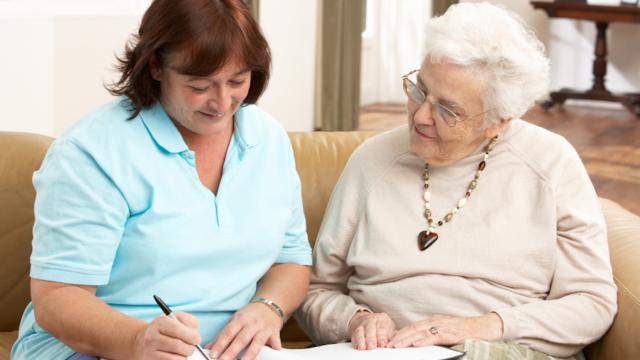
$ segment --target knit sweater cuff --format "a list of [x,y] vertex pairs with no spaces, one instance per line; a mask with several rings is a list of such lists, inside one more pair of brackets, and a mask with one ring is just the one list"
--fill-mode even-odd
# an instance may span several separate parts
[[348,330],[348,326],[350,321],[353,317],[358,311],[363,310],[368,312],[372,312],[370,308],[364,305],[356,304],[355,303],[344,307],[339,316],[340,321],[336,322],[334,331],[337,335],[339,339],[344,339],[341,341],[346,341],[350,340],[350,336]]
[[518,340],[519,336],[519,321],[517,312],[512,308],[506,308],[504,309],[496,310],[492,311],[497,314],[502,319],[503,327],[503,333],[502,340],[506,342]]

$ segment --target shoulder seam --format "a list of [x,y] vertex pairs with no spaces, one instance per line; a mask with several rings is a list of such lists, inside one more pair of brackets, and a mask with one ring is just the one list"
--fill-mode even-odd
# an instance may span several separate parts
[[544,174],[542,170],[536,162],[528,157],[527,155],[518,149],[512,144],[510,140],[506,140],[505,144],[509,149],[511,151],[521,160],[540,178],[547,183],[550,179]]

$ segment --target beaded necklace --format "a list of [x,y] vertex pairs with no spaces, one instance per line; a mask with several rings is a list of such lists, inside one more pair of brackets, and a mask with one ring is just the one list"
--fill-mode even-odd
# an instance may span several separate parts
[[418,243],[420,251],[424,251],[432,245],[438,240],[438,235],[435,231],[435,229],[451,221],[454,215],[464,207],[468,199],[476,186],[481,173],[485,168],[490,153],[493,149],[498,137],[496,134],[485,147],[483,160],[479,164],[473,179],[469,184],[466,192],[463,197],[459,200],[456,206],[440,220],[434,224],[430,204],[431,195],[429,189],[429,164],[425,162],[424,177],[424,192],[423,196],[425,209],[424,214],[427,224],[427,229],[420,232],[418,236]]

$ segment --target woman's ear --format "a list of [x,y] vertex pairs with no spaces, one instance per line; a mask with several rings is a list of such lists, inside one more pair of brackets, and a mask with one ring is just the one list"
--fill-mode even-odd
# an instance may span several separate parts
[[162,68],[158,60],[154,57],[150,60],[150,70],[152,78],[157,81],[161,81],[162,77]]
[[494,137],[500,133],[508,124],[512,119],[513,118],[507,118],[505,119],[500,119],[498,123],[496,123],[485,129],[485,135],[487,139],[493,138]]

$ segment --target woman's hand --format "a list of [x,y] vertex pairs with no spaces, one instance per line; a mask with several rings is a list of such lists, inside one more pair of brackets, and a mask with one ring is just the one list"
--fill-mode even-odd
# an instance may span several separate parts
[[268,305],[260,303],[250,303],[236,313],[225,327],[220,333],[214,342],[209,343],[205,347],[211,350],[211,357],[215,359],[226,360],[236,359],[237,355],[246,348],[241,360],[252,360],[257,356],[263,346],[267,345],[277,350],[281,349],[280,331],[282,327],[282,321],[278,315],[270,309]]
[[388,346],[397,348],[408,347],[419,347],[433,345],[454,345],[462,343],[467,339],[474,339],[490,341],[502,339],[503,327],[502,320],[497,314],[492,312],[482,316],[476,317],[458,317],[439,315],[435,315],[425,320],[422,320],[403,328],[397,332]]
[[196,318],[188,314],[179,312],[173,312],[178,320],[163,316],[156,318],[149,324],[137,333],[135,339],[135,345],[136,359],[144,360],[151,359],[169,359],[174,360],[183,359],[191,355],[195,349],[195,345],[199,343],[201,339],[198,332],[198,323]]
[[385,313],[372,313],[365,311],[360,311],[353,316],[348,325],[348,332],[351,338],[352,346],[358,350],[367,350],[386,347],[393,336],[395,332],[396,326],[392,319]]

